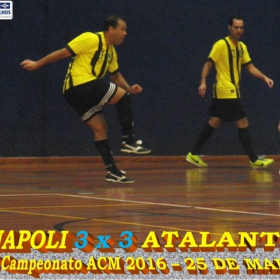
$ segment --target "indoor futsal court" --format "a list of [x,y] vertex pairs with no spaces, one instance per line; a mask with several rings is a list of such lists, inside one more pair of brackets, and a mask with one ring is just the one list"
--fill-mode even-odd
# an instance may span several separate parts
[[[280,1],[240,1],[194,1],[114,1],[110,0],[94,1],[62,0],[58,1],[16,0],[2,3],[3,12],[13,12],[13,16],[1,21],[1,81],[0,110],[1,114],[0,161],[1,230],[66,231],[74,233],[85,231],[94,236],[109,235],[117,241],[122,240],[120,234],[125,231],[133,232],[140,248],[150,232],[154,230],[163,246],[165,242],[161,236],[163,231],[178,231],[181,237],[189,231],[199,240],[201,232],[210,232],[211,239],[218,241],[224,232],[229,232],[238,242],[238,232],[278,232],[280,215],[280,124],[279,51]],[[227,115],[221,127],[214,133],[219,123],[209,127],[209,110],[213,99],[238,101],[233,110],[214,112],[213,116]],[[115,172],[111,151],[119,169],[126,171],[126,177],[136,180],[131,184],[105,182],[106,171]],[[255,154],[272,158],[275,162],[266,168],[253,169],[246,154],[252,150],[250,140]],[[151,153],[123,153],[123,141],[130,145],[140,138]],[[208,167],[200,168],[185,160],[188,153],[201,154]],[[72,97],[68,90],[85,84],[93,87]],[[215,50],[215,59],[210,56],[217,41],[223,42],[220,61]],[[216,71],[214,63],[225,62],[224,74]],[[226,76],[225,92],[215,85]],[[201,150],[194,153],[193,148],[198,143],[206,143]],[[231,52],[226,41],[227,36],[232,42]],[[87,100],[87,93],[93,93],[94,97]],[[116,25],[110,22],[117,17]],[[109,81],[118,85],[117,90]],[[249,121],[249,128],[245,119],[245,114]],[[101,107],[104,113],[104,121],[101,113]]]
[[280,207],[279,200],[280,193],[279,182],[280,156],[272,156],[276,163],[265,169],[253,169],[249,167],[248,160],[246,156],[207,156],[203,157],[209,164],[209,168],[198,168],[185,161],[185,157],[181,156],[161,157],[150,157],[150,156],[115,157],[117,162],[136,183],[132,184],[109,183],[104,180],[105,172],[100,158],[96,157],[77,157],[69,158],[65,157],[33,158],[1,158],[1,225],[3,230],[28,230],[32,231],[41,230],[69,230],[72,234],[84,229],[93,236],[102,235],[109,235],[116,240],[120,240],[120,234],[124,231],[131,231],[137,238],[140,245],[146,238],[150,231],[154,231],[160,236],[163,231],[178,231],[182,236],[188,230],[198,237],[201,231],[209,231],[214,241],[226,231],[230,232],[237,240],[237,233],[241,231],[248,232],[274,232],[279,230]]

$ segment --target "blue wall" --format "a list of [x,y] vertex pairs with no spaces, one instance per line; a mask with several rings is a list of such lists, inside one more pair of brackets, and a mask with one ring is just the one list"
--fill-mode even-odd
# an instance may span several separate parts
[[[202,100],[197,93],[201,69],[214,42],[227,34],[227,25],[229,14],[234,13],[241,14],[245,20],[245,32],[242,40],[247,44],[252,60],[256,66],[275,81],[275,88],[269,91],[263,82],[252,77],[243,71],[242,89],[243,103],[251,125],[250,129],[253,143],[258,154],[280,154],[277,126],[280,117],[279,74],[279,50],[280,2],[276,0],[238,0],[227,1],[221,0],[205,1],[121,0],[117,1],[101,0],[15,0],[13,20],[0,20],[1,51],[0,76],[1,91],[0,98],[1,121],[0,126],[0,156],[62,156],[97,155],[94,145],[92,133],[65,101],[62,95],[62,84],[69,59],[60,61],[34,72],[23,71],[18,64],[26,58],[36,60],[57,49],[64,47],[67,42],[84,31],[100,31],[104,18],[113,13],[125,17],[128,27],[128,35],[123,45],[117,47],[121,72],[131,84],[138,83],[145,89],[142,94],[133,97],[136,133],[153,151],[153,155],[185,155],[198,135],[200,129],[208,119],[207,111],[211,101],[211,88],[214,81],[214,70],[209,77],[207,97]],[[203,147],[202,154],[212,155],[245,154],[237,139],[235,124],[224,124]],[[121,141],[120,129],[114,106],[107,106],[104,110],[108,122],[110,143],[115,155],[119,154],[119,148]]]

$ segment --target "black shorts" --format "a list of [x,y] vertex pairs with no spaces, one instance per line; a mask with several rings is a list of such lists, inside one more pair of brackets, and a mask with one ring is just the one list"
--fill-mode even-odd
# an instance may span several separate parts
[[75,109],[80,116],[83,121],[87,121],[91,119],[95,115],[102,112],[102,106],[103,106],[112,99],[115,94],[117,90],[117,86],[114,84],[103,79],[97,79],[71,88],[65,91],[64,94],[65,98],[70,105]]
[[222,121],[226,122],[230,122],[239,120],[245,118],[246,116],[241,103],[240,99],[217,99],[213,98],[211,107],[210,107],[209,111],[209,115],[212,117],[217,117],[221,119]]

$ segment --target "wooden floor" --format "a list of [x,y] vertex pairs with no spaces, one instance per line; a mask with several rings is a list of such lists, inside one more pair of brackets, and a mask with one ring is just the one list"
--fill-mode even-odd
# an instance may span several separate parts
[[94,236],[101,235],[109,235],[117,240],[121,240],[120,235],[125,230],[133,232],[140,244],[144,241],[150,231],[155,231],[160,238],[162,231],[177,231],[183,236],[187,230],[198,236],[200,231],[209,231],[213,240],[220,237],[225,230],[236,236],[239,231],[251,232],[280,231],[280,156],[272,156],[275,160],[274,165],[265,169],[251,169],[245,156],[204,157],[205,161],[209,164],[209,168],[198,168],[185,161],[185,157],[116,157],[117,165],[128,173],[126,174],[135,180],[135,184],[117,184],[105,182],[105,172],[101,160],[96,157],[68,158],[0,158],[1,169],[0,184],[0,198],[1,230],[17,230],[26,229],[32,231],[39,230],[68,230],[75,233],[81,230],[85,230]]

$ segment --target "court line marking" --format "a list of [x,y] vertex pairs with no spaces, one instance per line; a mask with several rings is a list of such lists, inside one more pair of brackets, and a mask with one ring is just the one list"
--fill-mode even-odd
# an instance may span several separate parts
[[[258,215],[275,216],[279,217],[280,215],[276,215],[260,213],[249,212],[237,211],[218,209],[201,207],[196,207],[184,205],[180,205],[163,203],[148,202],[134,201],[117,199],[107,198],[91,197],[76,195],[53,193],[55,194],[24,194],[0,195],[1,196],[14,196],[12,197],[21,196],[44,196],[42,195],[51,196],[60,196],[73,197],[91,199],[113,201],[131,203],[149,205],[156,205],[174,207],[181,208],[204,209],[214,211],[221,211],[237,213]],[[202,230],[193,230],[174,227],[160,226],[148,224],[129,222],[125,222],[113,220],[104,219],[90,218],[71,216],[60,215],[40,213],[36,213],[21,211],[16,211],[5,209],[0,208],[0,212],[13,213],[20,214],[24,214],[32,216],[43,216],[61,218],[66,218],[82,220],[88,220],[101,222],[108,223],[113,223],[117,224],[130,225],[161,229],[168,230],[166,229],[181,231],[188,231],[198,233]],[[218,233],[211,233],[211,235],[221,235]],[[233,234],[232,236],[238,236]]]
[[[82,205],[73,205],[55,206],[56,209],[57,208],[74,208],[72,207],[79,208],[83,208],[88,207],[86,208],[93,207],[120,207],[120,204],[97,204],[91,205],[93,204],[87,205],[88,204],[84,204]],[[1,210],[5,210],[28,209],[50,209],[54,208],[53,204],[49,206],[27,206],[9,207],[0,207],[0,212]],[[128,206],[139,205],[136,203],[129,203],[125,204],[122,204],[122,206]]]
[[0,197],[11,196],[43,196],[41,195],[50,196],[57,195],[56,193],[48,194],[50,193],[44,194],[45,193],[41,194],[1,194]]
[[121,199],[105,198],[86,196],[79,195],[75,195],[56,193],[52,193],[54,194],[16,194],[0,195],[0,197],[3,196],[44,196],[42,195],[51,196],[62,196],[71,197],[82,198],[100,200],[121,202],[137,204],[152,205],[165,206],[179,208],[189,208],[194,209],[211,211],[224,212],[232,213],[245,214],[254,215],[265,216],[276,217],[280,217],[280,214],[272,214],[253,212],[243,211],[231,210],[212,208],[207,207],[191,206],[187,205],[171,204],[166,203],[148,202],[141,201],[125,200]]
[[253,212],[242,211],[232,210],[221,209],[205,207],[192,206],[175,204],[162,203],[152,202],[137,201],[129,200],[118,199],[108,198],[91,197],[78,195],[60,194],[55,194],[61,196],[73,197],[90,199],[103,200],[114,201],[130,203],[135,203],[149,205],[153,205],[164,206],[180,208],[189,208],[201,210],[215,211],[220,212],[236,213],[241,214],[257,215],[264,216],[276,217],[280,217],[280,214],[272,214]]

